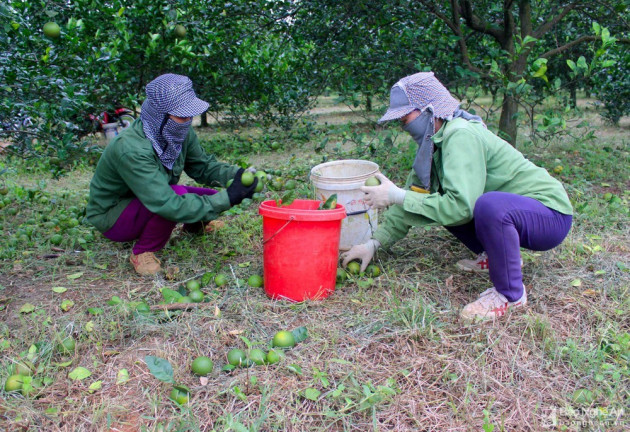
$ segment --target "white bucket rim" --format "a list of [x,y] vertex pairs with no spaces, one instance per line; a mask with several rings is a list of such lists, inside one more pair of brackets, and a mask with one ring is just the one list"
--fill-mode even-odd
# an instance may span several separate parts
[[[316,166],[311,169],[310,177],[312,181],[322,182],[333,181],[338,181],[340,180],[350,182],[364,180],[374,175],[379,172],[379,166],[375,162],[363,160],[346,159],[348,160],[341,160],[326,162]],[[338,165],[342,165],[347,164],[365,165],[370,166],[372,170],[363,174],[352,176],[322,176],[319,172],[323,169]]]

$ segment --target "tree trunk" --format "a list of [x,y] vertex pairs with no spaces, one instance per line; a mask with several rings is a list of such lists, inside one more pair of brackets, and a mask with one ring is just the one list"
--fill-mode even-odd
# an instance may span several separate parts
[[505,95],[503,100],[499,125],[499,136],[514,146],[516,144],[517,132],[517,120],[516,116],[518,112],[518,104],[516,99],[510,95]]
[[205,113],[204,112],[201,116],[201,122],[200,127],[208,127],[208,123],[207,114]]
[[372,112],[372,96],[369,94],[367,94],[366,97],[366,111],[368,112]]

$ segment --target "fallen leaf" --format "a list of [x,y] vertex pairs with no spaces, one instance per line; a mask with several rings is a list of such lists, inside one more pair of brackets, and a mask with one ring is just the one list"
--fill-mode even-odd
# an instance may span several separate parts
[[119,385],[125,384],[129,379],[129,374],[127,369],[122,369],[118,371],[116,384]]
[[450,275],[450,276],[446,278],[445,283],[445,287],[450,290],[454,289],[453,288],[453,275]]
[[570,285],[574,287],[578,287],[582,285],[582,283],[581,279],[577,278],[579,279],[573,279],[575,280],[571,281]]
[[221,311],[218,307],[218,306],[215,305],[214,315],[216,318],[220,318],[221,316]]
[[79,278],[83,276],[84,273],[82,272],[78,272],[70,275],[67,275],[66,278],[70,280],[74,280]]
[[66,299],[67,300],[63,300],[60,306],[61,309],[66,312],[71,309],[74,305],[74,301]]
[[58,293],[63,293],[67,291],[67,288],[63,287],[53,287],[52,290],[53,292]]
[[200,377],[200,385],[205,386],[208,384],[209,380],[207,377]]
[[90,376],[91,376],[91,372],[87,369],[83,367],[77,367],[68,374],[68,377],[73,380],[82,380]]
[[35,306],[29,303],[26,303],[20,308],[19,313],[30,313],[34,311],[35,310]]
[[236,336],[241,334],[244,333],[244,330],[232,330],[228,332],[231,335]]
[[591,290],[593,289],[588,289],[584,291],[583,290],[582,295],[589,296],[597,296],[599,295],[599,291]]

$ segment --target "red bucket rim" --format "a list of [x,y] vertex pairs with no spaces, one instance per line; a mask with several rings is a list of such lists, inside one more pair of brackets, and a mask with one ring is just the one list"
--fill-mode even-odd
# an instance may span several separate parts
[[[286,220],[292,219],[302,221],[328,221],[341,220],[346,217],[346,211],[344,205],[338,204],[335,209],[327,210],[315,210],[321,201],[319,200],[301,200],[297,199],[291,204],[284,207],[276,207],[276,200],[271,200],[263,201],[259,207],[259,214],[277,219]],[[313,203],[314,208],[310,209],[291,207],[297,204],[301,205]]]

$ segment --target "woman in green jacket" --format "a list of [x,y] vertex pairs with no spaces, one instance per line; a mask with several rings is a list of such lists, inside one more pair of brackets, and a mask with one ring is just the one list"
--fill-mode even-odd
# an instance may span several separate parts
[[[108,239],[119,242],[135,241],[130,260],[136,271],[145,276],[161,271],[160,262],[153,253],[164,247],[177,223],[183,222],[186,231],[197,231],[203,229],[203,223],[217,218],[219,214],[253,195],[258,180],[246,187],[241,183],[242,168],[217,161],[214,156],[206,154],[191,126],[192,118],[205,112],[210,104],[195,97],[191,79],[181,75],[165,74],[151,81],[146,87],[146,99],[142,106],[141,115],[131,126],[115,137],[103,152],[90,185],[90,196],[87,208],[87,218]],[[219,192],[213,189],[177,185],[182,172],[202,184],[225,186],[230,179],[235,179],[228,189]]]
[[344,266],[353,259],[361,259],[363,271],[379,247],[388,247],[406,235],[411,226],[442,225],[478,256],[472,260],[461,260],[456,265],[464,271],[488,272],[494,286],[481,293],[480,297],[463,308],[460,315],[465,319],[493,319],[504,315],[509,309],[523,307],[527,301],[527,294],[522,280],[520,247],[539,251],[548,250],[560,244],[569,232],[572,221],[572,208],[564,187],[544,169],[533,164],[512,146],[489,131],[480,118],[460,109],[459,104],[430,71],[405,77],[393,86],[390,95],[390,107],[380,121],[400,120],[403,127],[418,144],[416,157],[404,188],[400,188],[379,173],[380,186],[363,187],[366,203],[374,208],[389,208],[384,214],[384,220],[367,243],[355,246],[342,255]]

